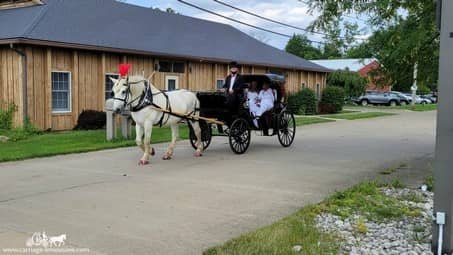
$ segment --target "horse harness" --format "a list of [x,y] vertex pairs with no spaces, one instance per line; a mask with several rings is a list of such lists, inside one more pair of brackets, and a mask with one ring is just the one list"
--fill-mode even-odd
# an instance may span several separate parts
[[[143,80],[135,82],[129,82],[129,78],[127,77],[125,86],[127,87],[125,99],[113,97],[114,100],[119,100],[124,102],[124,106],[131,106],[134,102],[138,101],[137,105],[131,107],[131,112],[137,112],[148,106],[152,106],[159,109],[163,108],[153,102],[153,98],[155,95],[162,94],[166,97],[166,109],[162,109],[167,111],[168,109],[169,113],[162,112],[162,115],[159,121],[156,125],[158,125],[161,127],[167,123],[170,117],[172,111],[171,107],[167,93],[160,91],[156,93],[152,93],[151,87],[147,80]],[[131,94],[130,87],[131,84],[137,84],[139,83],[144,81],[145,89],[141,95],[132,100],[128,103],[128,99]],[[165,122],[164,121],[165,115],[167,115]]]

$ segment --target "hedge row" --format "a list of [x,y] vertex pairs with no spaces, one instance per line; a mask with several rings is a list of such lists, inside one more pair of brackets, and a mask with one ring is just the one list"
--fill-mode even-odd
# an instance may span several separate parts
[[314,91],[308,88],[306,88],[298,92],[290,94],[288,97],[288,108],[292,113],[300,115],[312,115],[317,113],[324,114],[336,113],[341,112],[344,104],[345,95],[344,91],[341,87],[329,86],[322,91],[321,100],[318,105],[318,110],[317,107],[317,100]]

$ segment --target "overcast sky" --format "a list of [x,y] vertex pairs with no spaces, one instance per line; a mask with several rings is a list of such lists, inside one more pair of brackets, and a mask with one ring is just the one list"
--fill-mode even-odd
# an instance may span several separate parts
[[[240,0],[222,0],[222,1],[235,6],[261,15],[265,17],[273,19],[299,27],[305,28],[316,18],[307,14],[307,6],[297,0],[250,0],[246,1]],[[148,7],[159,8],[164,10],[169,7],[173,9],[177,12],[184,15],[230,24],[252,36],[256,37],[277,48],[283,49],[288,41],[288,38],[283,37],[258,30],[239,24],[233,22],[193,8],[185,5],[175,0],[170,0],[166,1],[160,0],[125,0],[129,3]],[[266,21],[260,19],[219,4],[211,0],[186,0],[186,1],[235,19],[272,30],[286,34],[301,33],[300,31]],[[309,34],[309,38],[313,40],[320,40],[319,36]]]

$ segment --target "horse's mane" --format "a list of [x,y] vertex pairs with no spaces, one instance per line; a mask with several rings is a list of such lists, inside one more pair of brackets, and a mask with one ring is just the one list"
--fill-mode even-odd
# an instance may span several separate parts
[[129,82],[137,82],[142,81],[147,79],[141,75],[131,75],[133,76],[129,76]]
[[[138,83],[142,81],[144,81],[147,79],[142,75],[132,75],[128,77],[129,81],[129,83]],[[151,82],[149,82],[149,85],[153,88],[157,89],[157,87]],[[125,84],[125,80],[123,77],[123,83],[121,84]]]

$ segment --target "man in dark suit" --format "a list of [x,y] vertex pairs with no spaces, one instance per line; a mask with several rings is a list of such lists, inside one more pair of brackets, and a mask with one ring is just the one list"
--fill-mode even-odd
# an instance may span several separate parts
[[240,67],[237,62],[230,62],[230,74],[226,77],[225,82],[223,88],[227,96],[227,106],[232,114],[237,113],[239,105],[243,96],[244,84],[243,78],[239,73],[239,69]]

